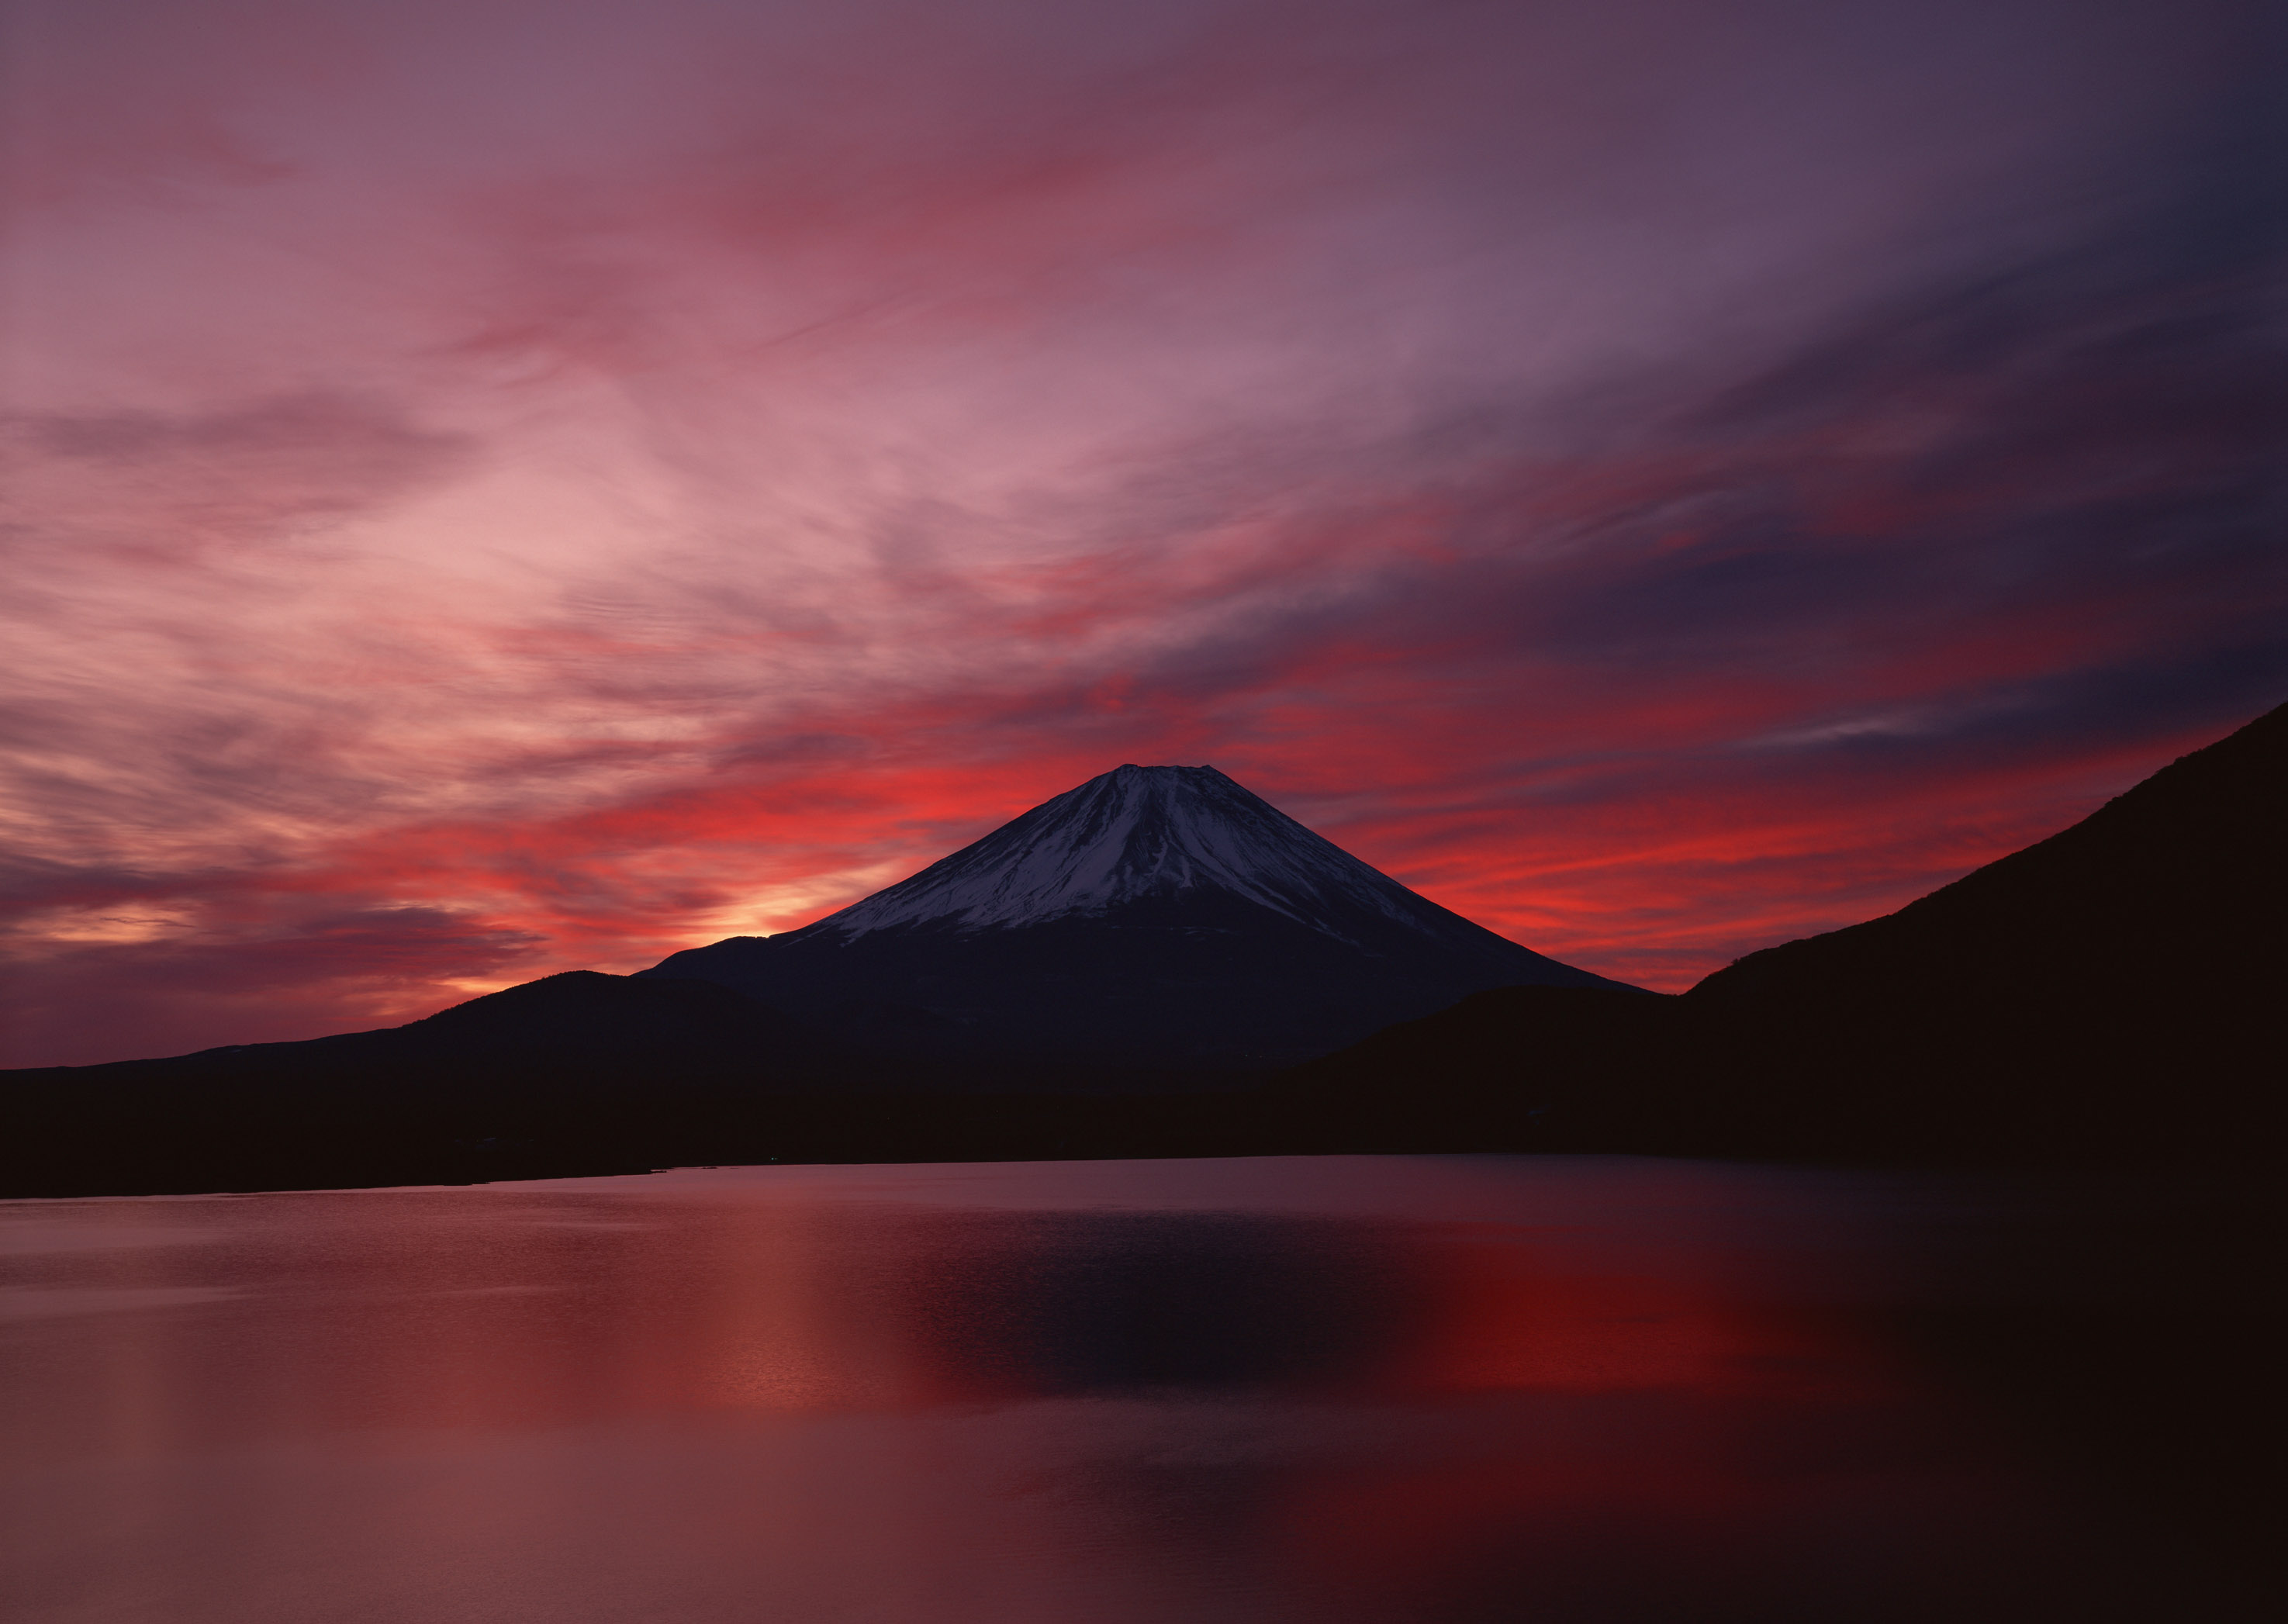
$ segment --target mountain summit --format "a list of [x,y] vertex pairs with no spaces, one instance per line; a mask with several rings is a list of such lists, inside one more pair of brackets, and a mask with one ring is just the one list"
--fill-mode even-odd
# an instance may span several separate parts
[[1124,905],[1196,891],[1227,893],[1339,939],[1352,939],[1342,923],[1356,914],[1442,937],[1461,921],[1279,812],[1212,767],[1125,765],[1055,797],[923,871],[816,923],[848,938],[904,925],[947,924],[960,930],[1021,927],[1075,915],[1104,915]]
[[1524,984],[1609,986],[1619,985],[1539,955],[1427,900],[1291,819],[1214,768],[1126,764],[1055,797],[918,874],[800,930],[768,938],[739,938],[678,954],[642,975],[715,980],[886,1053],[986,1066],[1076,1067],[1105,1073],[1170,1067],[1237,1068],[1306,1058],[1487,987]]

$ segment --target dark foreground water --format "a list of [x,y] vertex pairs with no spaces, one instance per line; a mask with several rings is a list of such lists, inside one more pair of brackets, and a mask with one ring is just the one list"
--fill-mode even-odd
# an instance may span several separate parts
[[1915,1620],[2261,1617],[2269,1451],[2251,1404],[2274,1386],[2260,1281],[2236,1279],[2232,1205],[2206,1192],[1864,1176],[1629,1160],[1326,1158],[1218,1161],[731,1169],[472,1188],[0,1203],[4,1603],[12,1621],[346,1622],[1188,1624],[1412,1620]]

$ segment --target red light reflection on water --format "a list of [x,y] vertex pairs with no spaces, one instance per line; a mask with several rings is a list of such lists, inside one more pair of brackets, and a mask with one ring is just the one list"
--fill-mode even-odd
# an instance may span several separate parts
[[[1575,1232],[1553,1244],[1529,1232],[1458,1225],[1417,1234],[1416,1264],[1427,1286],[1410,1337],[1371,1378],[1376,1398],[1445,1417],[1446,1443],[1402,1458],[1334,1462],[1286,1481],[1266,1541],[1286,1586],[1320,1619],[1498,1616],[1529,1600],[1543,1616],[1621,1620],[1731,1616],[1714,1597],[1755,1596],[1785,1575],[1840,1602],[1867,1578],[1854,1563],[1899,1557],[1866,1526],[1946,1532],[1958,1554],[1980,1543],[1959,1516],[1973,1506],[2008,1517],[2007,1487],[1978,1471],[1941,1471],[1955,1506],[1936,1517],[1926,1497],[1930,1396],[1877,1337],[1846,1314],[1746,1292],[1720,1269],[1651,1270],[1639,1249]],[[1855,1551],[1822,1553],[1813,1531],[1824,1521],[1859,1543]]]
[[[1552,1620],[1713,1617],[1706,1595],[1758,1597],[1777,1574],[1832,1599],[1911,1566],[1917,1541],[1966,1561],[2024,1520],[2007,1481],[1948,1442],[1942,1415],[1870,1330],[1757,1249],[1768,1238],[1712,1212],[1624,1223],[1683,1175],[1593,1174],[1601,1208],[1576,1223],[1479,1223],[1254,1210],[1043,1210],[900,1203],[894,1173],[851,1168],[833,1200],[788,1184],[722,1201],[511,1192],[295,1196],[166,1208],[213,1225],[216,1244],[87,1249],[37,1265],[38,1291],[111,1295],[0,1343],[11,1388],[35,1397],[7,1449],[43,1583],[87,1585],[130,1550],[175,1588],[174,1618],[284,1624],[336,1590],[392,1619],[454,1618],[470,1573],[551,1624],[628,1617],[872,1616],[1019,1624],[1216,1617],[1258,1623],[1515,1617],[1522,1596]],[[1480,1200],[1462,1168],[1436,1175]]]
[[[1904,1379],[1848,1319],[1744,1289],[1690,1256],[1652,1267],[1639,1249],[1602,1249],[1594,1232],[1197,1215],[953,1215],[775,1201],[692,1212],[627,1204],[614,1217],[571,1208],[526,1219],[495,1213],[480,1231],[435,1221],[336,1232],[298,1226],[292,1204],[343,1198],[267,1198],[270,1278],[231,1318],[142,1317],[101,1321],[88,1347],[117,1374],[114,1393],[187,1382],[205,1399],[176,1405],[156,1393],[131,1412],[163,1433],[171,1417],[226,1412],[218,1388],[275,1422],[328,1427],[514,1428],[606,1414],[897,1411],[1047,1395],[1187,1388],[1290,1391],[1403,1400],[1519,1392],[1577,1395],[1655,1390],[1715,1396],[1869,1400]],[[161,1253],[105,1253],[100,1290],[210,1291]]]
[[1415,1265],[1426,1285],[1425,1311],[1410,1346],[1382,1374],[1394,1390],[1466,1393],[1513,1391],[1583,1394],[1644,1390],[1689,1390],[1710,1395],[1870,1398],[1896,1389],[1903,1378],[1875,1341],[1839,1317],[1743,1292],[1739,1284],[1696,1271],[1655,1272],[1633,1253],[1601,1254],[1593,1236],[1571,1235],[1554,1247],[1529,1232],[1458,1224],[1421,1238]]

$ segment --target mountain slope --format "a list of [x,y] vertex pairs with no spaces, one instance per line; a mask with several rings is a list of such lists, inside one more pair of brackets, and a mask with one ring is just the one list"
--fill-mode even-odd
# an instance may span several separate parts
[[1884,918],[1750,955],[1685,994],[1696,1015],[1722,1026],[1736,1051],[1734,1085],[1771,1132],[1816,1150],[1826,1141],[1885,1141],[1905,1152],[1958,1159],[2048,1147],[2106,1154],[2276,1120],[2282,1079],[2282,1015],[2288,992],[2288,705],[2162,770],[2063,832],[1990,864]]
[[1613,987],[1620,985],[1544,957],[1428,901],[1303,827],[1212,768],[1129,764],[1055,797],[910,878],[800,930],[768,938],[739,938],[676,954],[641,976],[715,980],[880,1052],[943,1068],[946,1076],[1140,1080],[1172,1068],[1235,1070],[1303,1059],[1489,986],[1525,984]]
[[1617,1002],[1521,991],[1490,994],[1289,1072],[1266,1090],[1267,1108],[1287,1136],[1313,1149],[1593,1150],[1942,1163],[2270,1159],[2281,1128],[2284,985],[2288,966],[2288,706],[2170,765],[2062,833],[1989,865],[1886,917],[1751,955],[1677,998]]

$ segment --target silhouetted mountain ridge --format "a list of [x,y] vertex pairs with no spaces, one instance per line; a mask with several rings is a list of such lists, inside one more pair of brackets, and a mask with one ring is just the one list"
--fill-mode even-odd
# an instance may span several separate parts
[[676,954],[641,976],[703,978],[741,990],[865,1049],[959,1080],[1024,1069],[1037,1081],[1063,1084],[1235,1073],[1302,1059],[1493,986],[1535,984],[1613,987],[1621,985],[1539,955],[1421,897],[1298,823],[1212,767],[1124,765],[1053,798],[910,878],[798,931],[765,938],[743,937]]
[[[1309,885],[1231,886],[1216,873],[1218,855],[1111,815],[1136,788],[1108,773],[1081,822],[1095,835],[1054,843],[1026,820],[806,931],[696,951],[769,971],[789,1010],[727,985],[663,973],[690,955],[633,978],[572,971],[476,999],[400,1028],[139,1062],[0,1074],[0,1195],[52,1195],[417,1183],[618,1171],[676,1163],[1385,1152],[1594,1151],[1942,1164],[2271,1161],[2278,1140],[2282,920],[2288,915],[2288,706],[2165,769],[2081,822],[1881,919],[1749,955],[1680,997],[1652,996],[1553,964],[1375,876],[1369,883],[1307,844],[1298,871],[1334,874],[1331,930],[1297,916]],[[1275,1038],[1324,1029],[1358,986],[1362,959],[1418,1000],[1439,976],[1517,963],[1561,971],[1575,985],[1490,985],[1235,1091],[1119,1095],[1065,1088],[1045,1061],[1069,1004],[1078,1040],[1097,1041],[1192,1002],[1219,1021],[1236,1014]],[[1171,1066],[1073,1065],[1072,1082],[1202,1080],[1196,1048]],[[1456,956],[1410,981],[1390,943],[1443,939]],[[1003,1045],[990,1023],[1027,1013],[1049,1041]],[[803,969],[837,957],[871,974]]]

